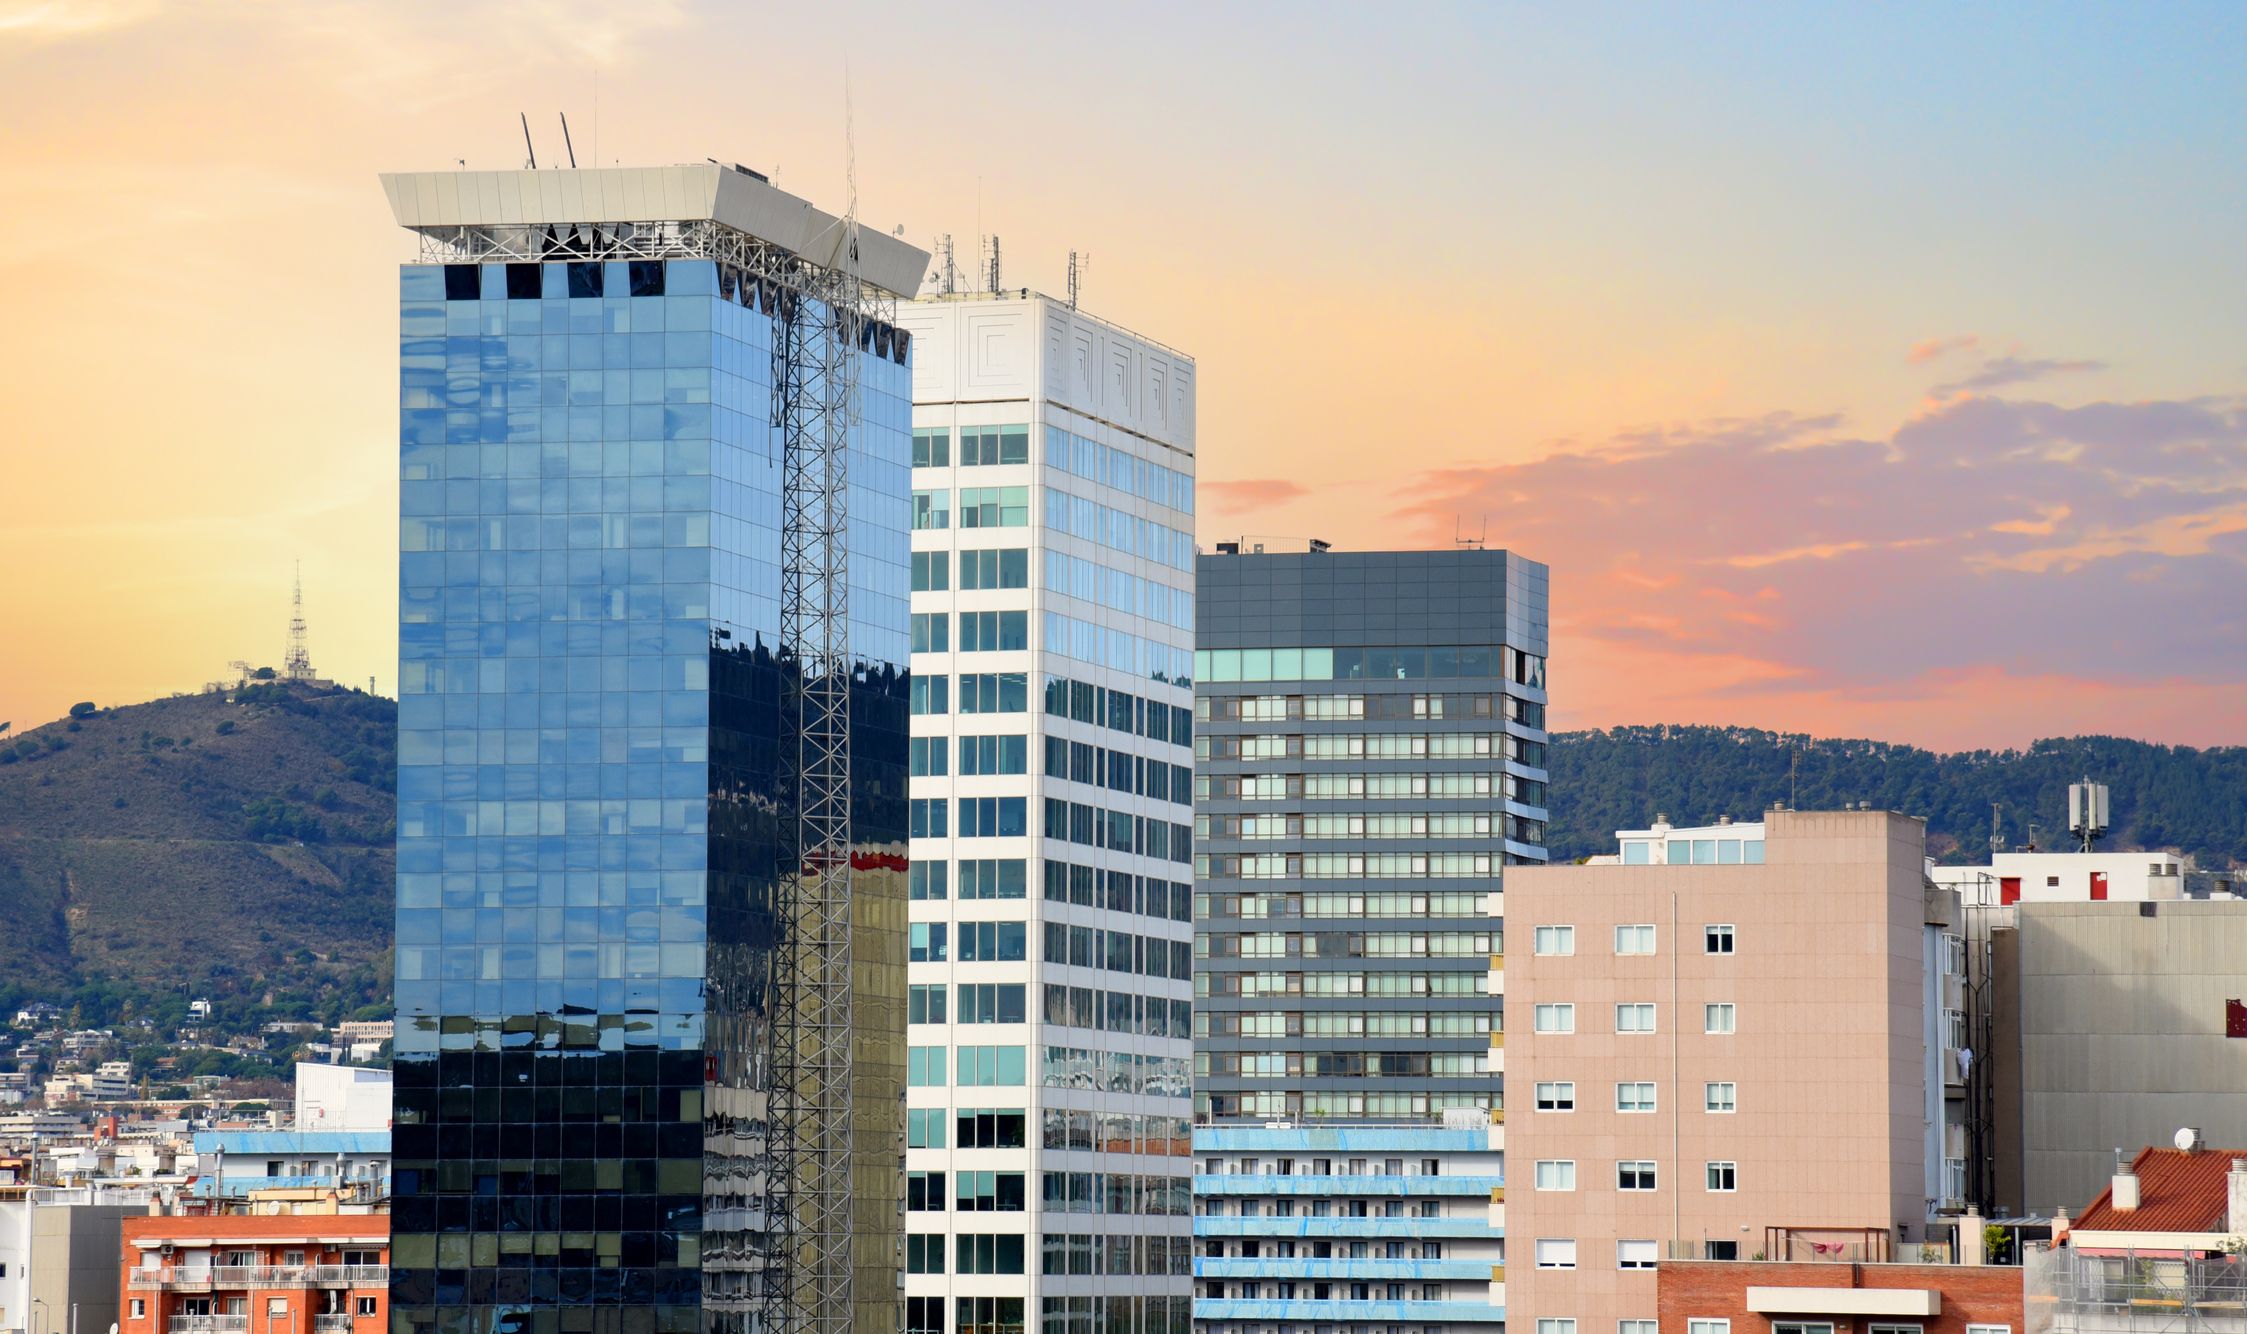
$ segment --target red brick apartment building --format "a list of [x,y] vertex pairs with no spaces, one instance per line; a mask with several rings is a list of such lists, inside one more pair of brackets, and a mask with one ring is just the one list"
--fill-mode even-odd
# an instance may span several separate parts
[[156,1216],[125,1219],[123,1225],[118,1334],[386,1334],[390,1223],[387,1214],[285,1214],[269,1215]]
[[[1656,1275],[1660,1334],[2023,1334],[2023,1270],[2013,1266],[1823,1262],[1779,1263],[1663,1260]],[[1621,1331],[1625,1334],[1655,1334],[1651,1331]]]

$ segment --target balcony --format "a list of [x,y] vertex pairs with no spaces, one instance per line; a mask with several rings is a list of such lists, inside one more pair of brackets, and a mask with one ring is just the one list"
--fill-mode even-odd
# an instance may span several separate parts
[[313,1315],[312,1328],[316,1333],[323,1332],[330,1334],[347,1334],[352,1330],[354,1317],[348,1313],[321,1313]]
[[188,1292],[228,1289],[307,1287],[386,1287],[389,1281],[388,1265],[299,1265],[295,1266],[215,1266],[199,1267],[169,1266],[157,1269],[136,1268],[129,1271],[128,1287],[137,1290],[164,1290]]
[[219,1315],[174,1315],[167,1322],[167,1334],[247,1334],[250,1317],[246,1314],[223,1314]]

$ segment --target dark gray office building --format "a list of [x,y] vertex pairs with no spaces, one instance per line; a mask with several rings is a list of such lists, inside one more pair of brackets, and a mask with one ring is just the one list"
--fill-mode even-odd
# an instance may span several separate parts
[[1500,885],[1504,865],[1545,861],[1547,567],[1501,550],[1249,553],[1226,543],[1197,563],[1195,1113],[1199,1123],[1307,1118],[1396,1122],[1437,1121],[1449,1110],[1503,1107],[1495,1034],[1504,1029],[1493,956],[1503,953]]

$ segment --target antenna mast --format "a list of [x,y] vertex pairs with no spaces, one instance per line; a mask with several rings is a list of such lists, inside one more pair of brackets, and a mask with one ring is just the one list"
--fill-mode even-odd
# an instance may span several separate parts
[[990,247],[988,261],[987,291],[996,296],[1001,290],[1001,274],[1000,239],[995,232],[990,238]]
[[292,601],[292,612],[289,628],[283,675],[292,682],[310,680],[313,675],[307,648],[307,627],[303,612],[301,577],[301,562],[297,562]]
[[562,131],[565,138],[565,147],[568,157],[570,168],[575,169],[577,165],[574,156],[574,147],[572,143],[567,122],[566,113],[558,113],[560,118]]
[[519,112],[526,145],[529,169],[536,170],[537,166],[535,155],[535,149],[528,126],[526,112]]
[[1077,309],[1079,304],[1081,275],[1080,270],[1080,257],[1077,251],[1071,250],[1068,257],[1067,284],[1067,305],[1072,310]]

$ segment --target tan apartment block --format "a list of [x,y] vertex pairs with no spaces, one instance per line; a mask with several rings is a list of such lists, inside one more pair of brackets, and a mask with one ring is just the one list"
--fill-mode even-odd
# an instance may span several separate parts
[[1887,812],[1775,812],[1715,862],[1507,868],[1508,1320],[1522,1334],[1651,1334],[1658,1312],[1655,1264],[1675,1259],[1886,1260],[1916,1253],[1928,1214],[1928,929],[1948,891],[1924,892],[1925,822]]

